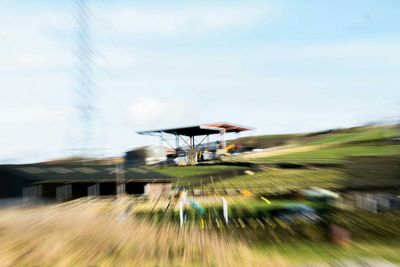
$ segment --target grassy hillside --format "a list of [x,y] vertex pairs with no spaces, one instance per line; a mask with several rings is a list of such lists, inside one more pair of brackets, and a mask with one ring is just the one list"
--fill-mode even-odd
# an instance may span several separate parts
[[372,127],[362,127],[339,129],[335,129],[318,132],[310,133],[287,134],[277,135],[269,135],[245,137],[230,141],[244,146],[248,146],[256,148],[266,148],[291,144],[304,145],[338,144],[357,142],[362,142],[393,138],[400,135],[400,128],[393,126],[376,126]]
[[323,147],[319,149],[314,150],[305,152],[301,152],[289,153],[282,155],[267,157],[258,158],[251,160],[258,163],[273,162],[281,162],[304,163],[334,163],[343,162],[346,157],[355,156],[373,156],[396,155],[400,155],[400,145],[384,145],[380,146],[374,145],[351,145],[347,146],[337,146]]
[[196,166],[185,166],[179,167],[175,166],[165,167],[147,167],[152,170],[172,177],[179,178],[205,177],[209,177],[208,176],[226,172],[233,172],[231,174],[240,173],[247,168],[239,166],[221,165],[198,165]]
[[[238,143],[246,144],[261,148],[272,148],[261,153],[254,153],[231,158],[234,161],[249,161],[257,163],[279,162],[298,163],[334,163],[343,162],[346,157],[353,156],[371,156],[400,155],[400,145],[395,145],[391,140],[400,136],[400,131],[399,127],[391,126],[376,126],[372,127],[361,127],[345,129],[329,130],[321,132],[300,134],[286,135],[257,136],[238,139]],[[273,145],[278,145],[278,147],[273,147]]]
[[280,135],[269,135],[255,136],[245,137],[229,141],[235,143],[241,146],[245,146],[257,148],[264,148],[285,145],[289,143],[297,143],[301,141],[303,136],[302,134],[284,134]]
[[341,171],[332,169],[285,169],[271,168],[264,171],[251,175],[241,175],[225,179],[216,180],[212,184],[209,180],[205,188],[211,189],[215,188],[218,190],[223,190],[224,188],[247,189],[254,193],[267,193],[271,194],[284,193],[288,193],[292,190],[305,189],[313,186],[317,186],[329,189],[334,189],[341,188],[345,180],[345,176]]
[[318,138],[318,139],[307,142],[308,145],[335,144],[356,142],[373,141],[391,138],[398,136],[400,133],[399,129],[392,127],[386,127],[367,127],[351,129],[337,132],[325,135]]

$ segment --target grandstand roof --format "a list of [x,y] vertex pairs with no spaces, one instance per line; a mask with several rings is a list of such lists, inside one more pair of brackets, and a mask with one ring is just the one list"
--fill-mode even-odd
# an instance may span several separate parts
[[244,131],[251,130],[251,128],[245,127],[238,125],[227,123],[207,123],[209,124],[204,124],[192,126],[175,128],[163,129],[143,131],[137,132],[140,134],[147,135],[151,135],[164,133],[177,135],[188,136],[198,136],[203,135],[218,134],[221,130],[225,130],[226,133],[231,132],[240,132]]

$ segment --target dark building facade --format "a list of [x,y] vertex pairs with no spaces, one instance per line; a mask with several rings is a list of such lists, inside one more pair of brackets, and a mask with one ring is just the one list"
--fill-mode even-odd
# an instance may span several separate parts
[[145,193],[145,186],[153,184],[171,184],[172,178],[142,167],[127,166],[111,164],[90,164],[76,163],[46,164],[42,163],[40,164],[4,165],[0,165],[0,198],[31,198],[35,197],[52,200],[66,200],[89,196],[105,196],[116,195],[119,189],[128,194],[140,195]]

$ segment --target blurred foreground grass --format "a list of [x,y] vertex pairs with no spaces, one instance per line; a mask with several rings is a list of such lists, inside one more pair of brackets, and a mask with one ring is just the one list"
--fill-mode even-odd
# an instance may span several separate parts
[[157,224],[152,224],[147,221],[131,218],[122,220],[114,210],[118,210],[116,202],[106,202],[92,201],[84,203],[79,202],[33,208],[13,208],[0,211],[0,266],[7,266],[266,266],[283,266],[278,257],[267,258],[260,255],[256,257],[252,254],[251,249],[236,241],[196,229],[187,229],[181,230],[173,223]]
[[362,257],[380,261],[384,258],[396,262],[396,257],[400,252],[400,247],[394,243],[380,242],[376,244],[364,241],[356,241],[350,247],[342,248],[328,243],[300,242],[296,244],[283,242],[278,244],[265,242],[260,245],[240,239],[234,239],[232,235],[224,235],[216,231],[203,230],[189,225],[181,230],[175,222],[154,223],[136,218],[134,214],[126,217],[120,215],[128,202],[117,200],[79,200],[59,205],[52,205],[28,208],[11,208],[0,210],[0,266],[332,266],[328,264],[349,259],[353,260]]

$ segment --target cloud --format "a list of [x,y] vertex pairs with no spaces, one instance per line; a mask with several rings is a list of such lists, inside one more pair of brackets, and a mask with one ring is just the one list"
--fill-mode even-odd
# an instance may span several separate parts
[[14,123],[27,124],[31,126],[38,122],[43,123],[54,123],[54,122],[66,119],[69,116],[73,114],[72,108],[61,108],[38,106],[16,106],[14,107],[2,107],[0,110],[0,124]]
[[371,60],[394,64],[398,65],[400,61],[400,40],[382,40],[380,41],[368,40],[362,41],[337,41],[326,43],[316,43],[304,45],[301,51],[300,55],[307,57],[323,59],[346,60],[351,63],[359,61]]
[[70,32],[74,26],[71,14],[67,11],[62,9],[52,9],[48,8],[34,9],[24,8],[16,9],[11,6],[4,6],[0,8],[0,22],[2,26],[0,30],[0,60],[2,63],[0,67],[0,72],[17,72],[33,70],[46,70],[63,67],[63,68],[71,66],[71,47],[70,42],[64,39],[57,37],[57,32]]
[[123,7],[117,7],[97,10],[100,18],[109,23],[108,30],[111,30],[122,35],[136,34],[149,35],[161,35],[170,37],[179,33],[200,33],[219,32],[225,30],[231,29],[245,28],[256,24],[268,17],[271,13],[269,8],[264,5],[254,5],[245,5],[215,6],[209,7],[205,6],[187,7],[161,8],[156,9],[131,6]]
[[185,102],[182,100],[164,100],[159,98],[141,97],[132,102],[127,109],[129,121],[136,126],[141,127],[148,127],[152,128],[167,127],[179,125],[188,120],[191,121],[195,118],[195,113],[193,104]]

